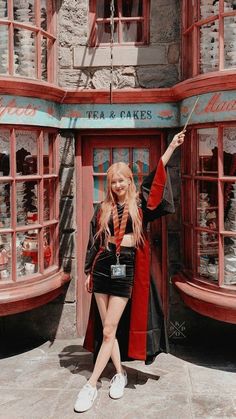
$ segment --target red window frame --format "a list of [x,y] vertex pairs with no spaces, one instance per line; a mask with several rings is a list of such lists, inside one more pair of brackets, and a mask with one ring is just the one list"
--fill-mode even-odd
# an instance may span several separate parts
[[236,16],[236,10],[228,11],[225,12],[224,7],[224,0],[219,0],[219,6],[218,13],[207,17],[203,19],[200,14],[200,8],[201,0],[195,0],[193,4],[187,0],[184,0],[182,7],[182,49],[183,53],[182,68],[182,72],[184,79],[197,76],[199,74],[210,73],[206,71],[201,71],[200,42],[200,31],[203,26],[218,21],[219,28],[218,35],[218,41],[219,45],[218,56],[219,61],[218,68],[211,70],[214,71],[218,71],[236,69],[236,65],[232,67],[225,67],[224,40],[224,19],[228,17]]
[[[118,42],[114,45],[145,45],[149,43],[149,33],[150,11],[150,0],[142,0],[143,16],[131,17],[124,17],[121,15],[122,5],[122,0],[117,0],[118,17],[114,17],[114,23],[117,23],[118,27]],[[109,45],[109,43],[99,43],[97,35],[97,23],[110,23],[111,18],[97,18],[96,13],[96,5],[98,0],[89,0],[89,23],[90,27],[89,44],[92,47],[104,45]],[[121,28],[123,22],[142,22],[143,26],[143,40],[140,42],[126,42],[122,40],[122,32]]]
[[[58,154],[59,144],[59,135],[55,129],[44,129],[29,127],[23,127],[3,125],[1,127],[2,130],[9,130],[10,134],[9,142],[10,146],[10,172],[8,176],[1,176],[0,183],[9,183],[11,186],[11,218],[12,222],[10,227],[4,228],[0,228],[0,234],[7,234],[11,235],[12,249],[12,275],[7,284],[23,282],[21,278],[17,277],[16,264],[17,260],[16,249],[16,245],[17,233],[23,233],[32,230],[38,230],[38,272],[31,275],[22,277],[29,282],[43,279],[58,272],[60,268],[59,263],[59,168],[59,158]],[[38,167],[37,174],[31,175],[16,174],[16,163],[15,159],[16,147],[16,140],[15,131],[22,130],[36,133],[37,137],[38,159],[37,163]],[[16,223],[17,207],[17,195],[16,186],[18,182],[24,182],[37,181],[38,187],[38,221],[32,224],[19,225]],[[51,180],[54,185],[54,199],[51,204],[49,220],[44,218],[44,182],[50,182]],[[51,249],[51,256],[53,263],[47,267],[44,266],[44,259],[45,257],[43,245],[44,241],[44,233],[48,229],[53,240],[53,246]],[[49,173],[45,173],[43,156],[44,144],[44,134],[48,134],[52,136],[52,140],[49,144]],[[6,285],[3,282],[3,287]]]
[[43,38],[46,38],[47,46],[47,82],[52,83],[55,81],[55,55],[56,39],[55,35],[56,31],[56,23],[55,0],[47,1],[47,18],[48,30],[46,31],[41,27],[40,20],[40,0],[35,0],[35,24],[30,24],[21,22],[14,20],[13,5],[13,0],[8,0],[7,7],[8,15],[6,19],[0,19],[0,27],[5,25],[8,29],[8,72],[0,74],[0,77],[5,76],[24,77],[32,79],[32,77],[23,76],[19,74],[14,73],[14,29],[24,30],[28,30],[34,33],[35,37],[35,43],[36,51],[35,55],[36,77],[33,79],[46,81],[42,79],[42,49],[41,47]]
[[[224,239],[231,236],[236,238],[236,231],[225,230],[224,221],[224,184],[232,182],[236,182],[236,176],[224,174],[223,167],[223,133],[225,128],[236,128],[236,123],[229,123],[201,124],[197,125],[192,129],[190,128],[187,134],[187,140],[184,144],[181,165],[182,190],[181,194],[183,221],[182,219],[183,232],[182,232],[184,248],[184,273],[189,279],[206,285],[210,287],[225,288],[236,292],[236,285],[224,284]],[[218,192],[218,224],[216,230],[212,231],[218,236],[218,259],[219,263],[218,280],[213,282],[205,278],[198,271],[198,256],[199,258],[198,247],[199,243],[197,239],[197,235],[204,232],[209,234],[213,232],[207,227],[200,226],[198,222],[197,211],[198,202],[197,195],[197,188],[198,182],[215,182]],[[197,131],[205,128],[217,128],[218,155],[217,159],[218,173],[212,175],[208,174],[198,173],[196,169],[197,167],[198,150]]]

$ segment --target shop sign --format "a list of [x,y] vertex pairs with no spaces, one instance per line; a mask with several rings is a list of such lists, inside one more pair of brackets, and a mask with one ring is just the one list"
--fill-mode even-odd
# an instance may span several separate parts
[[58,104],[44,100],[37,99],[33,98],[29,98],[13,96],[0,96],[0,124],[8,124],[46,126],[54,127],[58,127],[60,123],[59,110]]
[[179,120],[178,122],[179,111],[176,104],[163,103],[161,104],[146,104],[98,105],[62,105],[61,128],[142,128],[173,127],[178,126]]
[[[184,100],[180,103],[135,104],[70,104],[60,104],[49,101],[39,99],[5,95],[0,96],[0,124],[44,126],[59,128],[87,129],[94,128],[167,128],[183,126],[194,103],[197,96],[192,97]],[[190,124],[211,122],[230,121],[236,121],[236,91],[222,91],[199,95],[199,100],[190,120]]]
[[[190,123],[192,124],[199,123],[215,122],[226,121],[236,121],[236,91],[224,91],[220,92],[215,92],[208,94],[199,95],[199,99],[193,114],[192,115]],[[182,127],[187,119],[189,113],[195,101],[197,96],[185,100],[181,103],[180,110],[180,123]]]

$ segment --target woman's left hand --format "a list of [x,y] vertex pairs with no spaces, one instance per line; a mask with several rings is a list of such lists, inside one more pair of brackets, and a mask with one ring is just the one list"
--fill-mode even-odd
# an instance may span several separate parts
[[173,148],[174,149],[183,144],[185,136],[185,134],[186,130],[184,130],[180,132],[174,136],[170,144],[171,148]]

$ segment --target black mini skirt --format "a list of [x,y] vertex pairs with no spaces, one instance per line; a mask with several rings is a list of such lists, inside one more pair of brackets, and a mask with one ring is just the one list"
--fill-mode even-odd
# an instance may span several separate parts
[[93,269],[93,292],[129,298],[131,297],[133,284],[134,280],[134,271],[135,251],[135,247],[127,247],[121,246],[119,262],[126,265],[126,278],[111,278],[111,265],[116,265],[116,247],[113,243],[109,243],[109,249],[106,248],[101,251],[96,259]]

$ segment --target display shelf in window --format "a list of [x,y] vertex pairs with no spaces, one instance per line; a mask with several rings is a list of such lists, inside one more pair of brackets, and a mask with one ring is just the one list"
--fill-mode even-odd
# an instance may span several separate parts
[[[189,144],[183,146],[182,171],[183,243],[184,254],[183,259],[183,271],[174,276],[173,280],[187,305],[200,313],[219,320],[236,323],[236,146],[236,127],[234,122],[230,123],[223,123],[216,123],[212,126],[204,126],[191,129],[191,133],[188,137]],[[191,158],[188,156],[191,149]]]
[[7,128],[2,127],[0,131],[0,257],[0,314],[11,314],[38,306],[56,297],[62,290],[63,284],[69,280],[69,275],[64,274],[59,264],[59,233],[59,198],[58,177],[59,171],[58,156],[59,152],[58,147],[57,132],[50,130],[44,130],[36,128],[23,129]]
[[213,230],[217,230],[218,226],[218,186],[217,182],[211,181],[197,181],[197,214],[196,218],[197,226],[200,227],[207,228]]
[[224,185],[224,227],[226,231],[231,231],[236,233],[236,183],[231,183],[225,182]]
[[219,245],[218,236],[216,232],[209,233],[205,231],[202,231],[197,234],[197,274],[204,279],[218,281],[218,261]]
[[235,236],[229,236],[224,238],[224,276],[223,280],[225,285],[236,285],[236,233]]
[[11,242],[11,235],[9,234],[0,234],[0,283],[4,282],[8,282],[11,280],[12,266],[12,262],[11,264],[12,259],[11,248],[12,247]]

